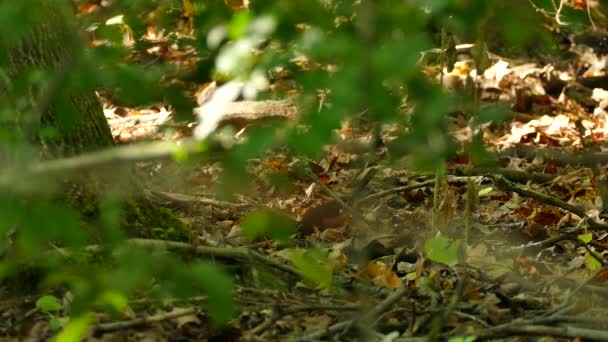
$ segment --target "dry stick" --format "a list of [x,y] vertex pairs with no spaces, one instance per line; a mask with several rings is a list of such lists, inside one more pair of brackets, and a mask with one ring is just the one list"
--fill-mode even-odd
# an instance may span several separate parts
[[[193,246],[187,243],[171,241],[148,239],[135,239],[126,240],[128,244],[139,247],[171,249],[182,251],[193,251],[199,255],[213,258],[249,261],[256,261],[295,276],[300,277],[302,276],[301,272],[295,268],[272,258],[246,248],[238,247],[225,247]],[[349,280],[343,277],[336,275],[333,279],[341,286],[347,288],[351,287],[371,295],[387,295],[387,289],[379,289]],[[83,250],[93,253],[100,252],[104,246],[98,245],[89,245]],[[65,248],[59,248],[56,252],[62,255],[70,256],[70,250]]]
[[507,191],[512,191],[524,196],[536,199],[544,203],[561,208],[578,216],[587,221],[590,229],[597,230],[604,229],[608,229],[608,224],[599,223],[587,216],[583,210],[564,201],[558,199],[532,190],[528,190],[521,187],[508,180],[504,177],[499,175],[491,175],[496,185]]
[[604,326],[608,326],[608,318],[592,317],[577,316],[557,315],[553,315],[545,318],[535,319],[534,322],[536,324],[540,324],[563,323],[570,323],[595,324],[599,324]]
[[214,150],[220,147],[219,145],[206,142],[201,142],[190,139],[186,139],[179,142],[165,142],[141,143],[125,146],[110,148],[77,156],[66,158],[42,162],[22,168],[17,168],[5,171],[0,173],[0,186],[5,186],[14,187],[16,182],[20,183],[41,177],[63,176],[67,173],[90,170],[105,166],[128,163],[138,161],[148,161],[169,159],[177,152],[185,152],[191,154],[198,154]]
[[[455,310],[463,295],[464,285],[466,281],[466,277],[461,277],[453,294],[450,301],[445,309],[438,315],[433,318],[431,330],[428,336],[429,341],[434,341],[439,340],[440,334],[441,331],[447,322],[448,318]],[[464,258],[460,257],[461,261]]]
[[567,338],[579,338],[597,341],[608,341],[608,332],[604,330],[598,330],[564,326],[566,327],[557,327],[538,325],[515,325],[497,329],[490,329],[476,333],[476,340],[483,340],[496,339],[507,336],[520,335],[549,336]]
[[318,330],[310,334],[299,338],[293,339],[287,341],[294,342],[319,341],[325,336],[332,335],[350,328],[354,321],[352,320],[348,320],[339,322],[328,327],[323,329]]
[[128,243],[136,246],[172,249],[184,251],[193,251],[198,254],[211,257],[228,259],[253,260],[297,276],[300,276],[300,272],[295,268],[259,253],[245,248],[223,247],[193,246],[187,243],[170,241],[147,239],[129,239]]
[[[394,194],[398,193],[417,189],[429,186],[435,184],[435,179],[431,179],[417,184],[410,185],[398,187],[390,189],[373,194],[367,196],[362,198],[356,202],[357,204],[376,199],[388,196]],[[469,177],[448,176],[447,181],[449,183],[466,183]]]
[[470,314],[460,311],[455,311],[452,313],[456,316],[459,316],[465,318],[466,318],[477,323],[486,328],[490,328],[492,326],[491,325],[481,319],[480,318]]
[[524,245],[511,247],[511,249],[516,250],[543,249],[551,246],[558,242],[566,240],[572,240],[576,239],[576,236],[585,229],[581,227],[571,232],[566,233],[561,235],[537,242],[531,242]]
[[156,196],[164,200],[171,202],[180,206],[187,206],[199,204],[202,205],[210,205],[216,207],[220,207],[237,209],[239,208],[252,206],[250,204],[244,203],[234,203],[222,201],[211,198],[206,198],[198,196],[193,196],[182,194],[164,192],[150,191],[149,194],[153,196]]
[[181,309],[166,313],[145,317],[124,321],[98,324],[92,328],[95,334],[111,332],[131,328],[142,325],[169,320],[189,315],[194,315],[198,313],[198,308],[190,308],[188,309]]
[[475,175],[499,174],[512,181],[519,183],[527,183],[528,181],[532,181],[536,183],[545,183],[554,180],[557,176],[517,170],[511,170],[507,168],[474,167],[468,166],[455,165],[454,168],[457,174],[468,175],[474,176]]
[[[138,247],[176,250],[183,251],[192,251],[200,255],[214,258],[225,259],[233,259],[247,261],[253,260],[293,275],[300,276],[300,272],[293,267],[254,251],[245,248],[237,247],[221,247],[199,246],[193,246],[187,243],[171,241],[148,239],[142,239],[137,238],[127,240],[127,244]],[[84,248],[85,251],[93,253],[101,251],[104,246],[98,245],[89,245]],[[62,255],[70,255],[70,250],[63,248],[58,249]]]
[[368,325],[374,325],[378,317],[387,310],[404,296],[410,292],[407,286],[403,286],[398,289],[385,298],[382,302],[375,306],[359,319],[357,321],[362,323],[366,321]]
[[342,207],[349,211],[349,213],[354,214],[355,210],[348,204],[343,200],[337,194],[321,181],[322,180],[309,169],[305,169],[308,176],[312,178],[330,197],[339,203]]
[[272,326],[273,322],[274,323],[280,318],[274,310],[273,310],[265,319],[262,323],[246,331],[242,334],[245,340],[252,340]]
[[568,295],[566,299],[563,303],[559,305],[543,317],[549,317],[557,314],[563,311],[563,309],[571,305],[572,298],[583,288],[591,283],[598,276],[602,273],[608,271],[608,268],[603,267],[597,271],[590,277],[580,284],[572,291]]
[[[224,149],[220,144],[207,141],[203,142],[192,139],[184,139],[178,142],[166,142],[140,143],[126,146],[110,148],[73,157],[42,162],[20,169],[8,170],[0,174],[0,186],[13,186],[20,183],[43,176],[61,176],[68,172],[74,172],[94,169],[101,166],[114,165],[118,163],[159,160],[171,158],[177,152],[184,152],[195,154]],[[236,123],[247,124],[260,119],[290,119],[298,115],[300,110],[291,99],[274,101],[245,101],[233,102],[226,105],[220,125],[228,123]]]
[[152,121],[158,121],[158,119],[164,117],[170,118],[171,115],[167,115],[166,113],[160,112],[159,113],[139,115],[133,115],[125,117],[114,119],[108,119],[108,124],[111,126],[119,125],[125,123],[144,123]]
[[589,167],[598,164],[604,165],[604,164],[608,163],[608,152],[600,152],[596,153],[588,152],[572,152],[556,149],[541,149],[524,146],[517,146],[519,147],[503,150],[497,154],[501,157],[519,156],[529,158],[541,157],[544,159],[560,164],[566,164],[586,166]]
[[[558,330],[548,331],[543,329],[548,327],[534,324],[541,323],[545,323],[547,319],[554,317],[559,317],[561,312],[572,305],[571,300],[574,296],[578,292],[592,281],[601,273],[607,270],[603,267],[591,277],[587,279],[574,289],[568,296],[564,302],[544,315],[543,316],[527,320],[517,320],[487,329],[476,334],[478,339],[491,339],[503,336],[506,334],[524,334],[522,333],[548,335],[562,337],[574,337],[581,333],[580,337],[589,336],[588,334],[597,332],[597,330],[583,329],[574,333],[574,329],[580,328],[562,327]],[[606,338],[601,340],[608,341],[608,332]],[[567,335],[571,333],[575,335]]]
[[292,307],[288,309],[281,311],[286,314],[296,313],[304,311],[322,311],[320,310],[329,311],[357,311],[362,309],[361,305],[353,304],[344,304],[340,305],[337,304],[333,305],[305,305]]
[[371,326],[375,325],[377,319],[387,310],[404,296],[409,293],[409,289],[406,286],[402,286],[384,299],[384,300],[364,314],[358,319],[339,322],[323,329],[318,330],[310,334],[297,339],[292,340],[292,342],[316,341],[328,335],[342,331],[351,329],[352,327],[361,325],[366,326]]

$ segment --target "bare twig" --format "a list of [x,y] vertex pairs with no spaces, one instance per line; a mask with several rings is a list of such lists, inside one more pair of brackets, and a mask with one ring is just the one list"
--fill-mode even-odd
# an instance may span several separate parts
[[567,326],[557,327],[538,325],[514,325],[496,329],[489,329],[476,333],[476,340],[485,340],[494,339],[507,336],[519,335],[524,336],[528,335],[541,336],[549,336],[567,338],[582,338],[583,340],[608,341],[608,332],[604,330],[600,330],[572,327]]
[[187,139],[176,142],[167,142],[141,143],[98,151],[72,157],[47,161],[33,164],[20,168],[8,169],[0,173],[0,186],[14,188],[21,183],[28,183],[32,180],[62,176],[66,174],[96,169],[102,167],[112,165],[112,166],[139,161],[146,161],[170,159],[177,153],[196,154],[207,153],[220,147],[208,142],[203,142]]
[[336,323],[326,328],[318,330],[310,334],[297,339],[292,340],[292,342],[316,341],[326,336],[350,329],[356,326],[365,326],[370,327],[374,325],[379,317],[387,310],[409,292],[409,289],[405,286],[403,286],[398,289],[387,296],[384,300],[364,314],[359,319],[353,320],[348,320]]
[[318,330],[308,335],[298,338],[290,340],[290,342],[300,342],[313,341],[317,341],[321,340],[325,336],[332,335],[346,330],[350,328],[354,321],[352,320],[347,320],[345,321],[339,322],[328,327],[323,329]]
[[127,329],[151,323],[159,322],[173,319],[185,316],[191,315],[195,315],[199,312],[197,308],[190,308],[186,309],[177,309],[170,312],[165,313],[146,317],[138,318],[130,320],[107,323],[102,323],[94,326],[93,331],[96,333],[104,333]]
[[511,191],[527,197],[533,198],[543,203],[547,204],[566,210],[580,217],[581,219],[586,221],[591,229],[599,230],[602,229],[608,229],[608,224],[599,223],[587,216],[583,209],[579,208],[559,199],[531,190],[525,189],[508,180],[504,177],[499,175],[493,175],[492,177],[496,185],[507,191]]
[[234,208],[236,209],[245,207],[249,207],[251,205],[244,203],[234,203],[222,201],[211,198],[206,198],[197,196],[193,196],[181,194],[162,192],[151,191],[150,194],[179,205],[181,206],[190,205],[194,205],[198,204],[203,205],[210,205],[215,207]]
[[[431,179],[417,184],[410,185],[398,187],[390,189],[373,194],[367,196],[362,198],[356,202],[357,204],[376,199],[388,196],[394,194],[402,192],[409,191],[433,185],[435,183],[435,179]],[[448,176],[447,181],[449,183],[465,183],[468,181],[469,177]]]
[[[170,250],[189,251],[193,252],[199,255],[221,259],[229,259],[247,261],[255,261],[269,266],[293,275],[300,276],[300,272],[296,269],[290,266],[272,258],[248,249],[240,247],[221,247],[199,246],[193,246],[187,243],[171,241],[147,239],[128,239],[127,243],[133,246],[147,248],[170,249]],[[90,245],[84,248],[88,252],[94,253],[102,250],[104,246],[98,245]],[[61,255],[70,255],[70,250],[61,248]]]

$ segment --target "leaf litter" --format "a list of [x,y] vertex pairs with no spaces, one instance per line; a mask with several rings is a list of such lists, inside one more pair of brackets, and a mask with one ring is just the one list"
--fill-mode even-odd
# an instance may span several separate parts
[[[526,178],[519,186],[578,207],[585,218],[541,197],[528,197],[495,184],[489,170],[469,170],[479,190],[463,264],[448,255],[459,253],[453,241],[463,238],[466,185],[460,165],[468,166],[466,158],[447,163],[447,176],[442,187],[434,187],[434,175],[412,172],[400,167],[380,163],[385,148],[380,147],[373,159],[352,147],[369,144],[372,132],[347,121],[336,134],[339,143],[326,147],[324,156],[316,160],[306,160],[274,150],[248,164],[249,190],[226,199],[218,197],[216,190],[223,168],[217,161],[186,166],[177,162],[141,163],[137,167],[147,180],[150,198],[178,212],[195,233],[194,246],[248,247],[282,263],[294,264],[302,277],[278,273],[255,264],[241,265],[240,285],[235,294],[241,304],[239,315],[225,327],[213,327],[205,313],[197,309],[196,298],[179,305],[171,302],[154,310],[146,301],[132,306],[136,317],[113,318],[97,316],[97,330],[89,339],[166,339],[279,340],[332,332],[345,339],[354,338],[352,327],[363,317],[372,318],[376,333],[386,337],[396,330],[409,336],[425,336],[433,326],[433,320],[458,298],[443,326],[454,336],[497,337],[501,331],[516,332],[527,326],[533,334],[545,324],[581,321],[592,329],[608,324],[601,318],[606,309],[605,271],[606,233],[590,229],[582,219],[604,223],[605,217],[597,214],[604,207],[601,184],[593,170],[571,163],[572,159],[522,155],[511,149],[521,145],[597,153],[606,152],[606,94],[597,88],[593,90],[594,109],[589,112],[576,96],[553,92],[549,80],[573,77],[553,66],[528,63],[519,65],[499,58],[478,77],[482,103],[489,105],[499,101],[510,104],[509,119],[496,127],[482,126],[486,147],[505,154],[501,162],[506,169],[554,177],[542,184]],[[140,110],[111,103],[112,99],[100,94],[107,120],[118,143],[128,143],[142,139],[173,140],[191,136],[195,122],[175,123],[170,105]],[[48,336],[50,318],[37,311],[18,323],[18,312],[33,305],[32,298],[19,298],[16,303],[0,303],[5,321],[0,327],[2,333],[17,329],[30,336]],[[161,57],[155,63],[188,63],[188,52],[163,48],[167,39],[150,30],[149,35],[157,38],[148,52]],[[473,134],[461,114],[451,114],[451,136],[460,144],[470,144]],[[469,77],[477,72],[464,62],[446,74],[448,88],[464,87]],[[295,228],[285,236],[296,245],[285,244],[269,235],[268,226],[277,222]],[[434,190],[440,189],[438,211],[444,221],[440,232],[431,231]],[[385,127],[383,139],[389,142],[401,127]],[[254,213],[258,218],[255,236],[246,222]],[[374,308],[387,304],[386,311],[369,317]],[[191,85],[193,100],[205,88]],[[359,189],[367,173],[374,169],[376,174]],[[602,60],[584,54],[579,63]],[[403,289],[407,295],[392,299],[395,289]],[[584,244],[577,236],[591,234]],[[340,197],[352,210],[335,200]],[[446,259],[432,257],[433,250]],[[587,77],[598,71],[590,67]]]

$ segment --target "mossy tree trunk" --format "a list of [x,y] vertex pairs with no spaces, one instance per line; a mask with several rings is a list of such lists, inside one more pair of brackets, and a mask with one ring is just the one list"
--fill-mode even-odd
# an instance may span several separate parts
[[[28,3],[28,18],[23,18],[30,24],[22,35],[17,38],[0,36],[0,49],[6,51],[0,71],[4,77],[0,81],[0,98],[15,111],[15,119],[10,124],[27,140],[40,148],[39,157],[45,159],[60,158],[89,152],[113,146],[114,142],[100,104],[95,94],[94,81],[85,77],[94,77],[95,72],[88,72],[86,76],[78,72],[84,45],[72,7],[68,1],[44,0],[22,0]],[[186,240],[190,234],[187,228],[171,213],[146,199],[143,190],[131,168],[127,168],[126,174],[119,175],[131,188],[128,195],[123,197],[123,227],[129,236],[162,238],[180,240]],[[66,181],[62,188],[60,198],[79,210],[84,222],[91,222],[99,213],[99,200],[101,195],[111,188],[110,175],[116,170],[105,170],[104,174],[100,172],[92,172]],[[31,82],[34,70],[43,71],[45,76],[37,82]],[[26,87],[17,88],[26,78]]]

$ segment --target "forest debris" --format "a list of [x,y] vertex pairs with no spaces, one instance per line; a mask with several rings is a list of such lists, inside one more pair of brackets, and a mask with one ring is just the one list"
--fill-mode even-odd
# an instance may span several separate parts
[[581,209],[557,198],[540,193],[536,191],[525,189],[513,183],[502,176],[494,175],[492,177],[497,185],[506,191],[512,191],[524,196],[530,197],[547,204],[552,205],[570,212],[578,216],[589,224],[589,228],[597,230],[600,229],[608,230],[608,224],[598,222],[589,216]]
[[211,198],[207,198],[166,192],[150,191],[149,195],[159,197],[160,199],[168,201],[176,205],[184,207],[189,207],[195,205],[199,205],[206,206],[210,205],[216,207],[220,207],[231,208],[236,209],[245,207],[249,207],[250,205],[246,203],[234,203],[218,200]]
[[132,319],[125,321],[120,321],[108,323],[102,323],[98,324],[93,328],[94,334],[98,334],[127,329],[139,326],[168,320],[179,319],[188,316],[194,316],[195,319],[199,309],[197,308],[186,308],[182,309],[175,308],[172,311],[155,315]]

